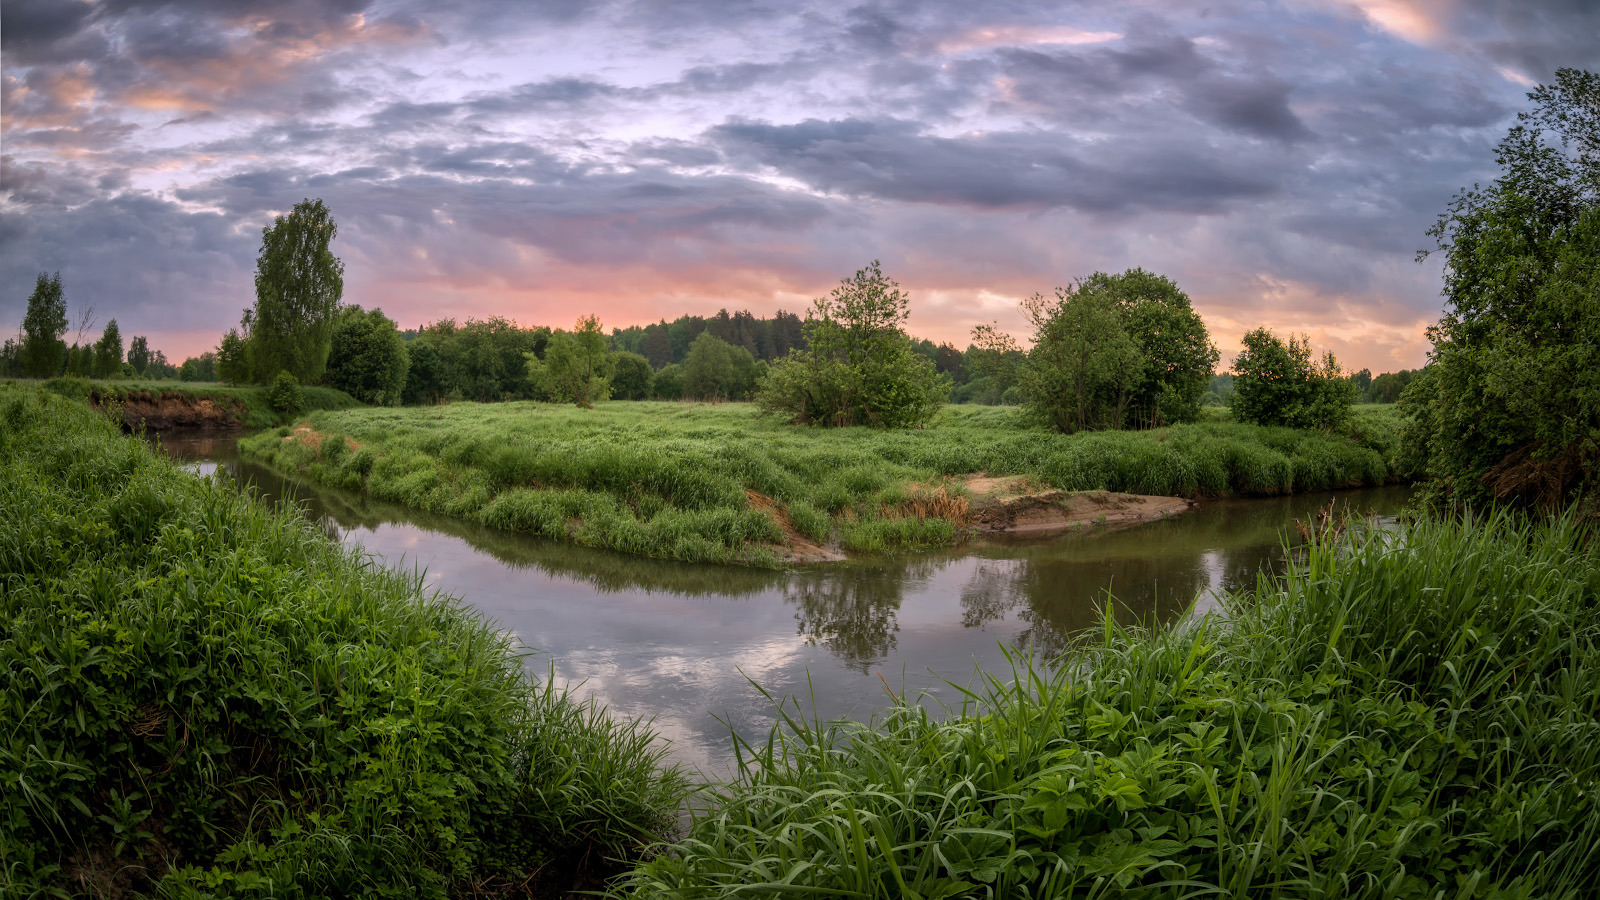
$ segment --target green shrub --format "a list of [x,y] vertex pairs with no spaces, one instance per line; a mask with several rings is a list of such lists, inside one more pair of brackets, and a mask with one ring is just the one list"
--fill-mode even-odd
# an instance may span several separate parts
[[297,378],[287,371],[280,371],[268,389],[267,400],[272,409],[283,415],[289,415],[300,412],[306,405],[305,395]]
[[1307,337],[1291,336],[1287,343],[1265,328],[1258,328],[1243,336],[1244,348],[1234,361],[1235,386],[1230,406],[1238,421],[1260,425],[1305,428],[1334,429],[1349,421],[1357,390],[1354,384],[1346,379],[1333,354],[1327,352],[1320,363],[1314,361]]
[[50,379],[42,385],[44,389],[61,396],[74,399],[87,400],[93,391],[93,384],[88,379],[70,375]]
[[910,302],[897,283],[883,275],[877,260],[847,279],[827,297],[817,299],[804,327],[807,350],[795,349],[773,366],[755,398],[763,410],[781,415],[791,423],[835,427],[862,425],[896,428],[918,427],[929,421],[950,393],[949,379],[937,372],[931,360],[915,352],[903,329]]

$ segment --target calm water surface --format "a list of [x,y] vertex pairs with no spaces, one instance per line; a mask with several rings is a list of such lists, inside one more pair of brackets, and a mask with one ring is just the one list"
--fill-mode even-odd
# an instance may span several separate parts
[[776,716],[752,681],[776,697],[793,696],[823,717],[868,718],[888,702],[884,683],[935,702],[959,703],[960,692],[945,682],[972,685],[980,671],[1009,674],[1005,648],[1047,653],[1068,645],[1074,633],[1095,625],[1108,602],[1120,621],[1163,622],[1215,604],[1215,597],[1283,566],[1283,533],[1332,499],[1362,514],[1392,515],[1406,502],[1409,488],[1386,488],[1282,498],[1207,502],[1178,517],[1116,530],[1094,529],[1054,536],[977,542],[947,551],[773,572],[648,560],[517,535],[301,482],[238,455],[235,435],[160,434],[163,448],[204,475],[220,470],[271,500],[292,499],[335,537],[393,567],[424,572],[428,583],[474,607],[537,651],[528,664],[591,692],[618,714],[655,720],[675,759],[712,776],[726,773],[731,759],[730,726],[751,741],[764,738]]

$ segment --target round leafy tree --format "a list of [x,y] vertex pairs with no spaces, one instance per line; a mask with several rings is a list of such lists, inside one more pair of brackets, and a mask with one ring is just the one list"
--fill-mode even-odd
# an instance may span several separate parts
[[756,399],[764,410],[787,416],[791,422],[827,426],[869,425],[894,428],[917,427],[931,419],[948,394],[949,378],[938,373],[932,360],[915,352],[903,328],[910,300],[895,281],[882,274],[880,261],[875,260],[815,303],[803,329],[807,350],[794,349],[774,366]]

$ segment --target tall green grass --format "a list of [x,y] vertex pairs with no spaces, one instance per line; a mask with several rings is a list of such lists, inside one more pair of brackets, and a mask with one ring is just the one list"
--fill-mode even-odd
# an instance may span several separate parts
[[611,403],[593,411],[530,403],[460,404],[443,407],[313,412],[307,422],[322,438],[287,440],[287,430],[255,436],[240,443],[246,453],[325,483],[358,489],[415,508],[472,518],[493,526],[632,553],[690,561],[773,564],[772,548],[786,539],[771,517],[751,507],[748,490],[772,499],[799,533],[855,551],[942,545],[959,539],[965,522],[903,515],[903,507],[921,491],[955,487],[952,480],[969,474],[1022,475],[1045,487],[1183,496],[1262,495],[1379,484],[1402,477],[1392,462],[1399,422],[1374,413],[1336,434],[1215,421],[1145,432],[1100,432],[1067,436],[1024,427],[1013,409],[949,407],[935,425],[924,430],[812,429],[783,425],[744,404]]
[[194,478],[84,405],[37,389],[0,386],[0,896],[445,896],[479,892],[545,894],[589,884],[672,827],[685,779],[660,765],[662,749],[645,726],[622,723],[527,673],[516,640],[407,576],[385,570],[331,541],[292,509],[270,509],[219,483]]
[[793,712],[765,745],[743,745],[740,775],[697,815],[688,836],[633,872],[615,896],[658,898],[722,897],[1575,898],[1594,896],[1600,867],[1600,551],[1570,518],[1533,524],[1495,515],[1458,522],[1424,521],[1314,546],[1283,575],[1227,600],[1224,614],[1160,633],[1119,629],[1111,619],[1074,661],[1048,671],[1020,658],[1012,680],[992,679],[947,718],[902,701],[870,726],[807,720]]

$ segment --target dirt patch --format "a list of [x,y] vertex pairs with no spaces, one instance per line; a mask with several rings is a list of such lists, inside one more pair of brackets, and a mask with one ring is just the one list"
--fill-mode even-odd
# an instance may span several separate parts
[[751,508],[764,512],[776,522],[785,535],[787,545],[774,545],[770,547],[778,557],[787,561],[804,563],[841,561],[847,558],[842,553],[813,541],[798,530],[772,499],[751,489],[745,490]]
[[229,399],[217,399],[176,391],[151,392],[145,391],[117,394],[95,391],[90,394],[90,403],[98,408],[116,404],[120,405],[123,424],[131,428],[144,427],[151,430],[161,430],[173,428],[222,429],[237,429],[243,426],[246,409],[241,401]]
[[1190,501],[1176,497],[1125,494],[1102,491],[1072,492],[1042,488],[1019,476],[993,477],[980,474],[965,480],[964,485],[973,496],[970,523],[975,530],[985,533],[1008,532],[1014,533],[1059,530],[1077,527],[1127,524],[1163,518],[1183,512],[1193,506]]
[[[301,423],[288,435],[283,438],[284,442],[297,442],[320,455],[325,435],[315,430],[308,423]],[[354,452],[360,449],[361,444],[346,436],[345,441],[347,451]]]

